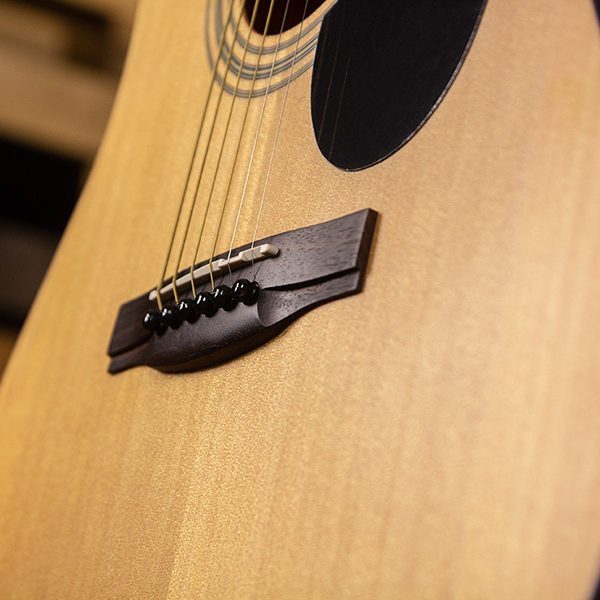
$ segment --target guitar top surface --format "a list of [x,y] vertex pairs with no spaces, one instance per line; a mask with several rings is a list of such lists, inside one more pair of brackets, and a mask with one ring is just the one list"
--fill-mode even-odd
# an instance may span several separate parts
[[[253,159],[253,135],[243,138],[237,157],[242,164],[254,163],[243,211],[227,204],[214,257],[253,240],[273,140],[278,139],[256,239],[327,222],[370,208],[378,214],[361,292],[314,308],[263,345],[227,362],[192,373],[169,374],[141,366],[111,376],[106,353],[119,305],[152,289],[159,279],[216,55],[215,11],[227,12],[228,2],[141,0],[124,75],[105,137],[86,186],[3,377],[0,404],[0,600],[52,598],[231,598],[584,599],[590,597],[599,571],[600,507],[600,37],[591,1],[489,0],[461,69],[436,110],[407,145],[370,168],[349,172],[332,165],[319,149],[311,111],[312,63],[321,22],[332,3],[326,2],[308,16],[304,40],[308,52],[293,66],[298,75],[269,94]],[[241,130],[248,96],[233,100],[232,127]],[[259,123],[262,96],[250,99],[249,132]],[[227,134],[223,161],[235,160],[237,136]],[[219,211],[208,213],[206,232],[218,231]],[[234,190],[245,187],[245,168],[233,175]],[[216,199],[226,197],[227,177],[216,181]],[[226,133],[226,112],[215,123],[216,137]],[[201,258],[211,258],[210,236]],[[283,34],[292,40],[300,23]],[[191,228],[201,228],[201,212]]]

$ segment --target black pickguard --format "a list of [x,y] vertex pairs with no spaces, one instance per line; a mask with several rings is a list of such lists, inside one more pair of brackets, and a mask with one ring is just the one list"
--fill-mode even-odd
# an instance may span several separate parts
[[373,165],[394,153],[412,138],[439,104],[462,64],[476,31],[485,6],[484,0],[352,0],[340,0],[323,21],[313,72],[312,89],[312,118],[318,145],[324,156],[334,165],[347,170],[359,170]]

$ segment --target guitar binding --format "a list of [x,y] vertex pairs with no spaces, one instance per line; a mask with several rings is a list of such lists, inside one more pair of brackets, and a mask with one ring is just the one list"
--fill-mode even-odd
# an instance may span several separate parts
[[[166,372],[181,372],[202,369],[233,359],[261,345],[277,335],[304,313],[324,303],[361,292],[378,213],[369,208],[331,221],[271,236],[256,243],[254,248],[249,244],[236,249],[233,256],[241,256],[258,248],[264,248],[269,260],[236,264],[235,283],[231,287],[225,281],[233,276],[227,271],[213,291],[210,280],[197,279],[197,274],[206,272],[208,261],[195,265],[193,270],[196,287],[196,298],[192,297],[191,286],[179,293],[179,305],[167,302],[161,314],[157,312],[156,294],[151,291],[122,305],[119,309],[108,350],[110,358],[109,372],[115,374],[136,366],[147,366]],[[176,274],[177,289],[190,278],[190,268]],[[215,257],[213,262],[222,265],[228,253]],[[162,289],[172,291],[171,280],[164,282]]]

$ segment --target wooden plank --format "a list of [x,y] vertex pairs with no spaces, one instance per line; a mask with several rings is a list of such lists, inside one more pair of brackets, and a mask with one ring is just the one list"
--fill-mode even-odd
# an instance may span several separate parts
[[57,54],[64,54],[68,51],[69,41],[72,37],[72,25],[66,20],[54,12],[44,10],[26,3],[2,2],[0,6],[0,39],[48,53]]
[[130,23],[133,19],[136,5],[136,0],[63,0],[64,4],[93,11],[100,13],[105,14],[110,18]]
[[117,84],[115,77],[76,64],[49,58],[40,61],[40,55],[0,39],[0,79],[3,83],[0,89],[0,133],[41,147],[88,160],[94,155],[102,135],[111,107]]

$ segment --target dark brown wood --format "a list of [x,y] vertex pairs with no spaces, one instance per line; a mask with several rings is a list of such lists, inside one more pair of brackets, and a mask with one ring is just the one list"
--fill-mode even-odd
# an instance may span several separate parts
[[[259,241],[257,245],[268,243],[279,248],[279,254],[256,265],[245,267],[235,272],[234,279],[242,278],[255,279],[261,287],[257,303],[251,306],[240,304],[231,311],[220,310],[212,317],[201,316],[196,323],[184,323],[177,329],[169,329],[161,334],[152,334],[141,327],[144,313],[157,305],[149,300],[149,292],[123,305],[118,314],[108,352],[111,358],[109,372],[116,373],[135,366],[147,365],[163,371],[187,371],[207,367],[236,357],[260,345],[278,334],[294,320],[307,311],[329,301],[359,292],[362,287],[377,216],[375,211],[367,209],[325,223],[272,236]],[[197,287],[197,291],[210,291],[210,282]],[[181,298],[191,297],[191,290],[179,294]],[[237,249],[235,253],[250,248],[248,244]],[[187,269],[178,273],[178,278],[190,272]],[[233,283],[227,275],[222,282]],[[206,265],[206,260],[193,268]],[[226,258],[226,253],[217,257]]]

